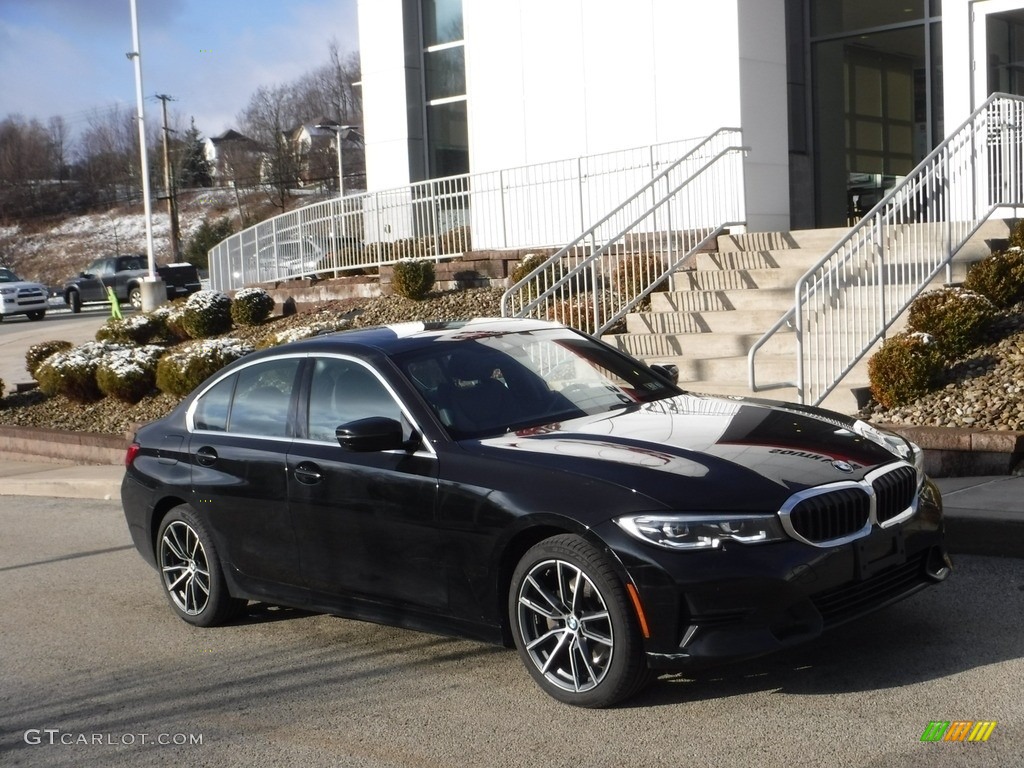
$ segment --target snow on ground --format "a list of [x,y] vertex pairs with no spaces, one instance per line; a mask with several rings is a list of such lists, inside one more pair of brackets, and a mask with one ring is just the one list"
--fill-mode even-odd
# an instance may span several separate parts
[[[69,217],[48,227],[36,225],[0,227],[0,257],[5,257],[15,271],[25,279],[38,281],[51,286],[61,286],[68,277],[78,273],[93,260],[107,254],[146,253],[145,217],[141,203],[101,213]],[[184,193],[179,196],[179,225],[181,241],[183,247],[207,217],[214,220],[224,215],[237,222],[234,193],[229,189],[210,189]],[[159,263],[171,262],[169,240],[171,230],[165,204],[154,202],[152,220],[155,256]]]

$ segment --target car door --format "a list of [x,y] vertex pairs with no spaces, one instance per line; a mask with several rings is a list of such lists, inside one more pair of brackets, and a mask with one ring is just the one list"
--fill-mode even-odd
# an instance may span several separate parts
[[335,595],[346,595],[435,609],[447,605],[445,569],[441,565],[436,524],[437,458],[426,446],[414,451],[355,452],[341,448],[334,434],[338,425],[374,416],[399,420],[408,438],[416,428],[384,380],[362,361],[345,357],[320,356],[310,359],[305,400],[300,407],[300,437],[292,443],[287,462],[289,500],[307,584],[314,590]]
[[101,301],[106,300],[104,277],[108,275],[113,275],[113,259],[97,259],[88,266],[77,281],[81,299],[87,302]]
[[288,357],[260,362],[240,369],[214,384],[196,400],[191,413],[192,434],[189,447],[194,505],[209,522],[222,553],[237,572],[248,579],[292,585],[302,585],[297,546],[288,511],[288,489],[284,470],[295,425],[291,416],[294,385],[302,357]]

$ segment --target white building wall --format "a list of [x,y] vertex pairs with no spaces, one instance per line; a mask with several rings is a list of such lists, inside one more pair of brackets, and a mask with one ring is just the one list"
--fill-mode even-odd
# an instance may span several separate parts
[[360,48],[367,185],[369,190],[389,189],[410,183],[409,156],[410,144],[415,148],[418,137],[409,136],[406,89],[407,77],[419,78],[419,73],[407,71],[404,46],[402,0],[360,0],[358,7],[359,42]]
[[[788,228],[788,135],[786,119],[784,0],[635,0],[627,5],[615,0],[464,0],[470,166],[473,172],[489,171],[707,135],[721,127],[742,127],[751,152],[746,163],[748,221],[755,230]],[[391,187],[407,181],[409,141],[408,129],[401,13],[402,0],[359,0],[368,183],[371,190]]]

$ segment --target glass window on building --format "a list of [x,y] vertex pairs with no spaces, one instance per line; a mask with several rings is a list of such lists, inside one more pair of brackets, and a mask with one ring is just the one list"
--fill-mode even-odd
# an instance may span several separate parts
[[435,179],[469,172],[466,89],[465,51],[463,25],[462,0],[422,0],[423,37],[424,45],[423,58],[426,134],[426,161],[428,176]]
[[998,14],[992,14],[987,17],[988,90],[989,94],[998,92],[1024,96],[1024,9]]
[[856,220],[873,207],[890,188],[913,169],[943,137],[941,118],[941,73],[940,29],[937,0],[808,0],[811,36],[809,42],[812,89],[812,116],[814,148],[817,226],[844,226]]

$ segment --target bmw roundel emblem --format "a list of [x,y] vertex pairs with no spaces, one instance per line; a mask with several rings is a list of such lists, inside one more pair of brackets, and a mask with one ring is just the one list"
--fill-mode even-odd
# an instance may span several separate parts
[[851,464],[845,461],[840,460],[832,461],[832,466],[838,470],[845,473],[849,473],[853,472],[854,468]]

